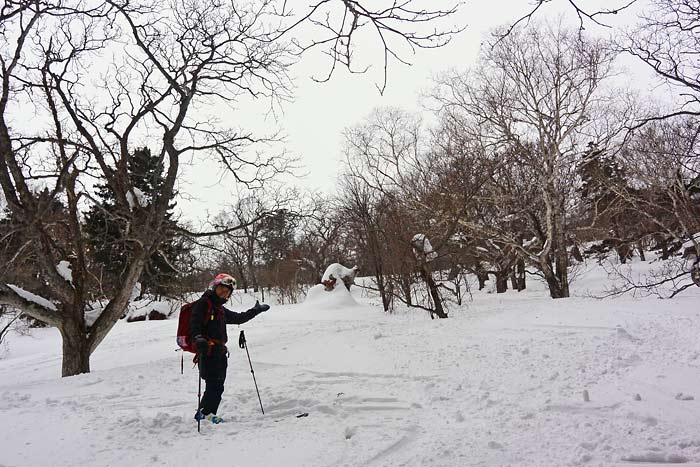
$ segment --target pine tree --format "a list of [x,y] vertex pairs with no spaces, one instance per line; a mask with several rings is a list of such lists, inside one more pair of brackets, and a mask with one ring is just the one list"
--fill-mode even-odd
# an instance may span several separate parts
[[[117,212],[114,193],[106,186],[97,186],[97,197],[101,203],[92,206],[85,216],[85,231],[88,236],[97,272],[102,279],[118,280],[123,273],[132,247],[123,236],[126,230],[124,217]],[[173,289],[173,284],[179,272],[172,267],[191,250],[181,238],[177,238],[176,231],[177,222],[173,218],[174,201],[169,207],[166,217],[166,238],[161,244],[159,250],[153,253],[140,278],[142,294],[148,292],[158,295],[168,295]],[[153,202],[164,183],[162,162],[146,148],[137,148],[128,162],[129,183],[146,204]]]
[[592,143],[589,143],[588,153],[581,162],[578,167],[578,173],[581,178],[582,182],[580,189],[581,196],[585,201],[588,209],[592,209],[596,205],[599,212],[606,210],[616,197],[613,193],[611,188],[614,186],[624,187],[626,175],[624,171],[617,162],[614,156],[607,154]]
[[261,223],[260,232],[261,255],[264,262],[270,264],[285,259],[289,254],[295,245],[295,240],[294,236],[296,228],[297,220],[295,216],[286,209],[280,209],[273,214],[265,218]]

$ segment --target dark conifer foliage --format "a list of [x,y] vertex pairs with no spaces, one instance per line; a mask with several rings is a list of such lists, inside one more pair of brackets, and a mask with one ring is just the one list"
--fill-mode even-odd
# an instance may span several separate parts
[[[124,273],[133,248],[124,236],[130,229],[140,227],[127,225],[128,217],[121,215],[116,205],[114,193],[106,186],[97,186],[97,203],[85,214],[85,229],[95,265],[95,270],[103,280],[103,288],[109,288],[110,282],[119,280]],[[170,295],[175,291],[174,283],[178,272],[177,264],[191,249],[184,238],[176,236],[177,221],[173,219],[173,210],[176,204],[172,201],[166,214],[165,238],[157,251],[153,252],[145,266],[140,279],[142,285],[141,294]],[[147,209],[154,200],[164,183],[163,164],[159,157],[153,155],[148,148],[137,148],[128,162],[129,183],[132,188],[132,209]]]

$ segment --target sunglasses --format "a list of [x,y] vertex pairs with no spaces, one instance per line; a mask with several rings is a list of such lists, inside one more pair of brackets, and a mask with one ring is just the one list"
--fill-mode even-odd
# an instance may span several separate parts
[[217,285],[221,285],[233,288],[235,287],[236,283],[235,279],[231,277],[224,277],[222,278],[218,278],[214,280],[214,284]]
[[235,285],[235,281],[234,279],[230,277],[226,277],[226,278],[221,279],[220,283],[223,285],[228,285],[232,286]]

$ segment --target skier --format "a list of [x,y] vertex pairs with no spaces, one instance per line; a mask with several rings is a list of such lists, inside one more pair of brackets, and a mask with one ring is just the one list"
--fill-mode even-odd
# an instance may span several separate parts
[[269,305],[256,303],[254,307],[242,313],[236,313],[222,306],[230,297],[236,285],[235,279],[227,274],[219,274],[212,281],[200,299],[193,304],[190,325],[190,334],[196,347],[200,376],[206,383],[205,392],[194,418],[198,421],[206,419],[214,423],[220,423],[224,420],[216,415],[222,396],[228,361],[227,338],[226,324],[243,324],[263,312],[269,309]]

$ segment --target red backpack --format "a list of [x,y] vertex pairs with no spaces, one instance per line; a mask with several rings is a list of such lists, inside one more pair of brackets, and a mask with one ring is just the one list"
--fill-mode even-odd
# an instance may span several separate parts
[[[182,305],[180,312],[177,333],[177,344],[182,350],[193,353],[197,353],[194,343],[190,334],[190,324],[193,308],[196,301]],[[208,306],[203,321],[206,323],[211,317],[212,313],[213,303],[208,298],[206,299]]]

